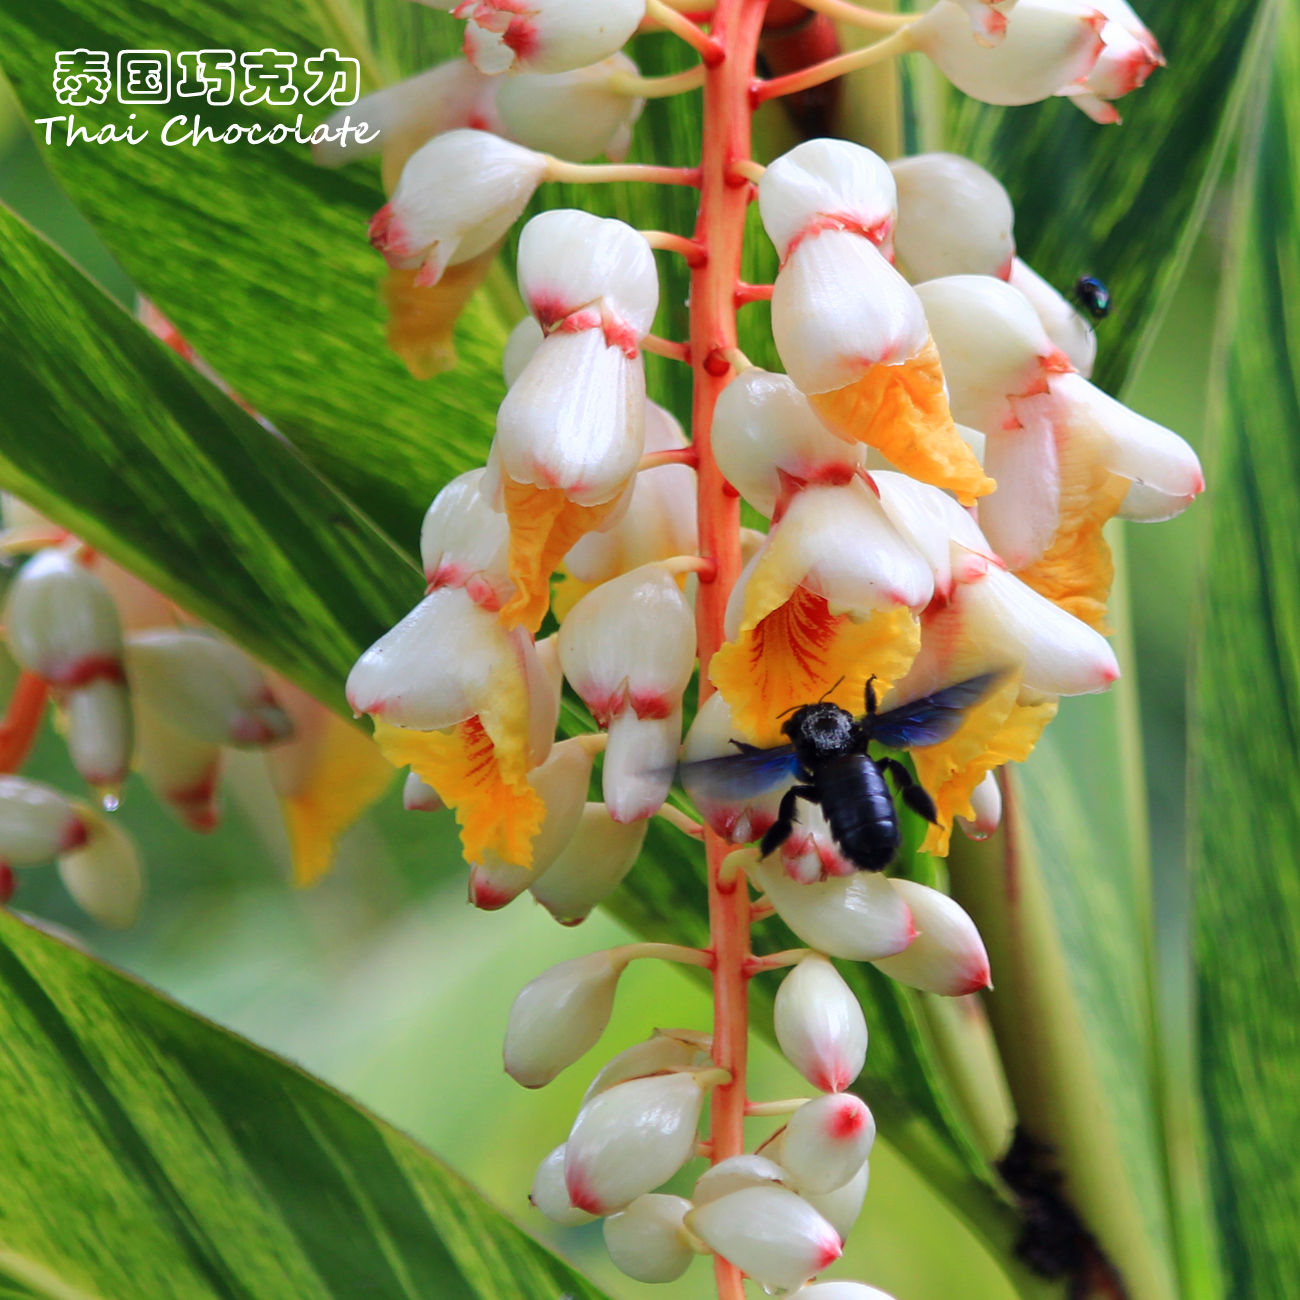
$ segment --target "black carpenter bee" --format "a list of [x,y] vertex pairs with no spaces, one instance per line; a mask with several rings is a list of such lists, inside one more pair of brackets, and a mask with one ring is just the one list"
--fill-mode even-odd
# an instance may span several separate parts
[[783,795],[776,820],[763,836],[759,847],[765,856],[776,850],[794,830],[798,799],[820,805],[840,852],[860,870],[881,871],[895,859],[902,842],[898,813],[885,775],[891,776],[905,805],[932,823],[937,816],[933,800],[896,758],[870,756],[871,741],[896,749],[940,743],[956,732],[967,710],[985,696],[1002,674],[995,671],[973,677],[880,714],[872,677],[866,685],[865,716],[858,718],[834,703],[820,702],[798,707],[781,727],[791,743],[764,750],[732,740],[740,753],[684,764],[680,776],[689,793],[693,787],[720,801],[752,798],[793,777],[798,781]]
[[1072,287],[1071,299],[1095,321],[1099,321],[1107,317],[1111,309],[1111,296],[1107,285],[1097,277],[1085,274],[1079,278]]

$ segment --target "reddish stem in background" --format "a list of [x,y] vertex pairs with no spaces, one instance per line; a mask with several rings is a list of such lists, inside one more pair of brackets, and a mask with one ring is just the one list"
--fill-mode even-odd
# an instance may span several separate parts
[[[691,435],[698,454],[700,551],[717,562],[714,581],[700,583],[697,605],[701,703],[713,691],[707,675],[710,659],[725,639],[724,618],[727,599],[740,571],[739,500],[723,479],[711,452],[710,433],[715,403],[730,374],[730,367],[708,363],[737,344],[735,293],[740,274],[744,227],[750,187],[731,180],[731,164],[751,157],[750,87],[767,0],[718,0],[711,28],[725,56],[707,72],[704,91],[700,209],[694,238],[707,252],[706,262],[691,273],[691,349],[695,374]],[[720,868],[729,846],[710,830],[705,835],[708,864],[711,947],[717,961],[714,973],[714,1061],[729,1072],[731,1081],[713,1089],[710,1152],[713,1163],[743,1152],[748,1028],[746,967],[750,957],[750,897],[745,878],[721,879]],[[743,1282],[738,1268],[715,1256],[715,1273],[720,1300],[744,1300]]]
[[26,758],[36,737],[48,698],[48,689],[44,680],[24,670],[18,678],[4,718],[0,723],[0,773],[11,773],[18,770]]

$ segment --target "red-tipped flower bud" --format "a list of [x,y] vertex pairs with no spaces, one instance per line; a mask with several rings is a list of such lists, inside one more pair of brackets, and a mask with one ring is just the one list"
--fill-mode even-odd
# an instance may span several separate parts
[[801,1192],[824,1193],[833,1191],[851,1181],[868,1158],[875,1137],[876,1127],[871,1112],[861,1099],[851,1094],[837,1094],[812,1099],[792,1114],[781,1144],[782,1165]]
[[691,1210],[691,1202],[679,1196],[655,1193],[649,1193],[636,1198],[626,1209],[606,1219],[603,1226],[604,1240],[612,1262],[625,1274],[639,1281],[654,1283],[670,1282],[681,1276],[692,1262],[694,1254],[682,1225],[684,1217]]
[[803,959],[784,979],[776,995],[774,1011],[775,1033],[783,1054],[808,1081],[825,1092],[844,1092],[864,1067],[869,1035],[860,1003],[828,959],[816,952]]

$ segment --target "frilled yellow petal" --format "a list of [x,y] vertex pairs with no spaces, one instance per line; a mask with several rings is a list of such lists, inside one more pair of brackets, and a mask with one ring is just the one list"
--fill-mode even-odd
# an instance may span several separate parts
[[289,837],[295,885],[304,886],[314,883],[330,869],[337,838],[382,794],[393,779],[392,768],[371,738],[352,725],[321,708],[322,724],[305,742],[311,748],[298,766],[298,778],[291,789],[281,790],[281,807]]
[[829,428],[847,441],[865,443],[879,450],[895,467],[922,481],[955,493],[963,505],[972,505],[975,499],[992,491],[996,485],[983,472],[973,452],[957,432],[949,410],[938,352],[930,339],[916,355],[898,364],[874,364],[858,379],[841,389],[810,395],[808,399]]
[[1031,565],[1015,573],[1026,584],[1099,632],[1108,633],[1106,607],[1114,572],[1112,554],[1102,532],[1106,522],[1116,514],[1130,487],[1129,481],[1114,474],[1096,462],[1081,464],[1087,449],[1079,446],[1072,456],[1069,444],[1062,450],[1060,518],[1059,528],[1044,554]]
[[781,743],[781,713],[824,698],[856,713],[862,712],[866,680],[874,673],[881,693],[906,672],[919,647],[919,625],[910,611],[903,606],[875,612],[862,622],[831,613],[825,599],[801,586],[773,610],[750,621],[747,612],[756,587],[752,579],[746,600],[747,614],[737,639],[722,646],[710,662],[710,678],[725,699],[738,729],[763,747]]
[[541,488],[503,476],[505,507],[510,527],[508,570],[517,592],[501,609],[501,621],[506,628],[522,625],[534,633],[544,618],[550,599],[549,578],[578,539],[602,526],[622,504],[619,497],[595,506],[583,506],[570,501],[559,488]]
[[918,780],[934,800],[938,811],[938,823],[931,826],[922,847],[927,852],[941,856],[947,855],[955,816],[975,818],[971,796],[985,774],[1009,761],[1023,761],[1032,750],[1047,723],[1055,716],[1059,701],[1053,697],[1028,704],[1016,703],[1020,683],[1014,675],[970,711],[960,730],[946,742],[912,750]]
[[474,292],[484,279],[498,251],[499,244],[480,256],[447,268],[437,284],[421,286],[415,283],[418,270],[389,269],[384,285],[384,295],[388,313],[387,338],[389,346],[405,364],[413,377],[422,381],[453,367],[457,360],[453,337],[455,323]]
[[517,749],[498,747],[477,715],[443,732],[422,732],[395,727],[377,718],[374,738],[391,764],[411,767],[455,813],[460,828],[464,858],[471,864],[482,864],[489,850],[511,865],[531,868],[534,843],[546,809],[541,798],[527,782],[522,742]]

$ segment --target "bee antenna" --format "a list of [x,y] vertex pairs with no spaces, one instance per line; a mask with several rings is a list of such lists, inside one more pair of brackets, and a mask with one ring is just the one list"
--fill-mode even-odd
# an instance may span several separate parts
[[776,715],[778,719],[792,713],[802,706],[798,705],[791,705],[777,715]]
[[821,703],[842,684],[845,679],[843,674],[839,679],[824,691],[818,702]]

